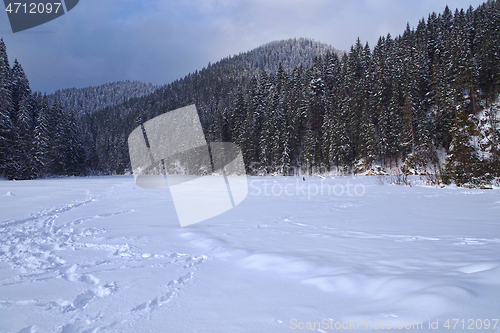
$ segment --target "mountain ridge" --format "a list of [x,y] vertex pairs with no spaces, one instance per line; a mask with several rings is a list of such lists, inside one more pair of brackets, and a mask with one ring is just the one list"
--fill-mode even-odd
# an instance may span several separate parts
[[49,106],[53,104],[55,100],[60,101],[64,111],[71,109],[79,116],[91,114],[106,107],[112,107],[122,103],[132,98],[139,97],[152,93],[159,87],[152,84],[138,81],[123,80],[103,84],[96,86],[92,86],[81,88],[68,88],[56,90],[54,93],[47,95]]
[[51,94],[46,95],[50,106],[57,98],[66,113],[71,107],[78,116],[92,114],[103,109],[116,106],[135,98],[140,98],[152,94],[159,89],[163,88],[175,82],[197,74],[215,66],[230,67],[232,62],[242,60],[246,64],[243,68],[231,70],[235,71],[248,72],[249,75],[254,75],[263,70],[275,73],[280,62],[284,69],[290,69],[300,64],[305,67],[311,66],[316,56],[323,56],[328,52],[339,54],[346,53],[328,44],[323,43],[307,38],[291,38],[287,39],[271,41],[251,50],[222,58],[213,64],[209,62],[207,66],[201,68],[169,83],[158,85],[136,81],[125,80],[107,83],[100,85],[81,88],[70,88],[60,89]]
[[[126,80],[111,82],[99,85],[80,88],[70,88],[58,89],[54,93],[46,95],[51,106],[57,98],[66,113],[71,107],[78,116],[91,114],[108,107],[113,107],[126,102],[131,99],[144,97],[172,83],[203,71],[212,66],[225,66],[237,59],[243,59],[248,65],[240,70],[255,74],[259,71],[264,70],[275,73],[280,62],[285,69],[292,68],[300,64],[304,66],[311,66],[316,56],[324,56],[328,51],[340,54],[346,52],[336,49],[330,45],[306,38],[291,38],[272,41],[248,51],[225,57],[214,63],[201,68],[178,79],[162,85]],[[299,55],[298,57],[290,56],[295,53]]]

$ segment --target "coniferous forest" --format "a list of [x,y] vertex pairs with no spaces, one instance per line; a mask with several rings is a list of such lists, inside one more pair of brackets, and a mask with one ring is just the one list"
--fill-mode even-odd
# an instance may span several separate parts
[[27,179],[62,175],[119,174],[130,172],[127,139],[130,132],[142,123],[168,111],[194,103],[197,107],[207,141],[232,141],[240,146],[249,173],[288,174],[292,172],[350,174],[373,170],[398,170],[406,174],[434,174],[440,182],[479,186],[499,181],[500,171],[500,0],[493,0],[473,9],[451,11],[447,6],[441,14],[432,13],[413,28],[408,25],[400,36],[381,36],[375,46],[363,44],[359,39],[345,52],[308,39],[294,39],[267,44],[251,51],[226,58],[160,88],[133,82],[125,82],[88,89],[67,89],[45,97],[31,91],[27,77],[17,59],[12,66],[8,62],[5,43],[0,43],[0,174],[10,179]]

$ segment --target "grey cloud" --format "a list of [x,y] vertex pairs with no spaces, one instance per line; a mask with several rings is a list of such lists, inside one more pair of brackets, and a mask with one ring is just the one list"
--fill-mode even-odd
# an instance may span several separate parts
[[[294,37],[306,37],[330,44],[339,49],[348,49],[358,37],[373,47],[379,36],[390,32],[393,36],[403,32],[407,21],[415,27],[420,19],[433,11],[442,12],[447,2],[443,0],[420,0],[416,1],[384,0],[331,1],[265,0],[233,1],[227,0],[177,1],[105,0],[84,0],[69,13],[40,27],[16,34],[11,33],[7,22],[0,21],[0,36],[4,37],[11,62],[17,57],[25,69],[34,90],[50,92],[61,88],[80,87],[127,79],[163,84],[170,82],[223,57],[250,50],[270,41]],[[467,8],[471,5],[475,7],[483,2],[478,0],[454,1],[452,6]]]

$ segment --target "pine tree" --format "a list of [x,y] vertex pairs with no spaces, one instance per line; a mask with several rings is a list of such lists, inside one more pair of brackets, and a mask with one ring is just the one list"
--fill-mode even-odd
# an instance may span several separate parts
[[[12,81],[11,85],[12,95],[12,102],[13,106],[12,108],[11,119],[18,119],[18,113],[20,108],[20,104],[27,98],[32,94],[30,89],[29,82],[26,76],[22,67],[16,59],[15,60],[11,72]],[[15,121],[14,124],[15,127]]]
[[259,83],[260,92],[259,95],[261,98],[256,108],[257,112],[255,118],[258,125],[256,132],[259,133],[258,142],[259,162],[265,172],[269,173],[273,168],[273,162],[272,143],[276,126],[274,122],[276,117],[275,116],[276,108],[278,108],[278,101],[273,99],[277,94],[275,85],[273,83],[273,76],[269,77],[264,70],[260,78]]
[[59,175],[65,174],[67,169],[66,166],[67,159],[66,158],[66,153],[69,149],[68,144],[68,121],[66,116],[63,112],[62,106],[59,101],[55,100],[51,110],[50,124],[48,128],[52,128],[50,160],[50,171],[52,174]]
[[286,114],[285,114],[288,137],[288,146],[290,161],[290,166],[298,167],[299,163],[299,152],[301,140],[301,126],[304,115],[300,106],[303,87],[301,83],[301,71],[299,67],[295,67],[292,72],[290,86],[289,94],[287,102]]
[[319,147],[319,143],[317,138],[315,134],[312,130],[308,129],[306,133],[305,141],[304,146],[301,153],[301,162],[311,176],[313,169],[316,165],[316,157],[318,153]]
[[367,165],[370,167],[376,158],[376,145],[375,130],[374,125],[371,120],[366,110],[362,114],[360,129],[360,157],[363,158]]
[[448,59],[444,59],[441,61],[439,56],[436,56],[434,62],[432,71],[433,75],[432,82],[432,86],[434,94],[433,101],[433,113],[434,121],[435,145],[438,147],[442,147],[448,151],[452,139],[451,130],[454,116],[453,107],[453,92],[449,83],[448,71],[446,70],[451,66],[447,66]]
[[262,123],[260,127],[261,128],[259,140],[259,161],[263,168],[266,172],[270,172],[272,168],[272,141],[274,138],[274,127],[275,127],[273,123],[274,119],[273,111],[271,108],[265,112],[262,119]]
[[247,88],[247,96],[248,100],[246,103],[247,107],[243,138],[242,145],[242,151],[247,171],[252,171],[254,163],[256,163],[258,154],[256,138],[258,134],[259,127],[258,120],[256,116],[260,98],[257,78],[253,76]]
[[50,110],[48,106],[48,102],[45,95],[41,104],[41,108],[37,118],[37,122],[34,133],[34,143],[35,152],[34,156],[35,158],[33,171],[37,177],[42,177],[50,174],[50,168],[52,160],[52,148],[51,144],[52,138],[52,130],[50,124]]
[[233,115],[234,113],[232,128],[233,126],[233,142],[242,147],[245,140],[245,122],[247,105],[246,104],[245,97],[242,86],[240,85],[237,92],[236,99],[234,100],[233,111]]
[[390,105],[385,116],[387,124],[386,134],[387,138],[387,155],[389,159],[389,167],[392,167],[392,161],[394,161],[397,167],[399,154],[401,150],[401,130],[402,126],[399,115],[401,112],[400,94],[397,89],[395,89],[391,100]]
[[360,127],[359,144],[358,159],[363,159],[370,168],[376,157],[376,149],[375,126],[372,120],[374,116],[372,112],[373,108],[373,103],[370,97],[373,93],[374,89],[374,85],[375,77],[374,79],[372,57],[369,45],[366,43],[365,47],[361,54],[361,61],[363,68],[363,72],[360,81],[360,87],[361,91],[359,92],[364,100],[361,104],[360,117]]
[[272,135],[270,144],[271,154],[271,170],[279,173],[283,173],[281,157],[283,153],[285,143],[282,141],[284,140],[283,135],[284,110],[282,98],[278,90],[276,89],[273,100],[271,109],[272,115],[271,121]]
[[344,172],[347,164],[347,156],[348,152],[346,149],[348,142],[347,134],[345,130],[345,122],[341,119],[339,110],[333,109],[325,115],[323,127],[322,145],[321,147],[323,155],[323,164],[329,172],[334,164],[337,172]]
[[[68,127],[66,131],[65,154],[64,160],[65,174],[80,175],[84,172],[84,150],[82,142],[82,136],[77,124],[75,113],[71,108],[66,118]],[[122,152],[119,167],[123,172],[128,164],[125,160],[128,156]],[[120,142],[124,143],[125,139],[123,135]]]
[[33,171],[33,164],[34,160],[33,151],[34,153],[33,144],[33,122],[30,101],[25,96],[24,99],[20,101],[19,105],[17,125],[15,130],[13,150],[14,148],[13,157],[12,174],[14,179],[30,179],[34,177]]
[[275,93],[273,99],[273,120],[272,120],[274,133],[271,147],[272,153],[273,167],[278,174],[288,174],[290,167],[291,160],[289,143],[290,141],[290,134],[289,119],[287,119],[288,111],[287,92],[289,84],[289,79],[280,62],[276,76],[275,89]]
[[384,166],[385,164],[385,160],[389,155],[388,150],[389,134],[392,124],[390,123],[389,110],[390,103],[392,96],[392,78],[389,60],[389,55],[391,51],[388,47],[385,37],[380,37],[377,44],[374,49],[372,61],[374,74],[373,75],[373,87],[372,98],[373,108],[375,115],[377,134],[377,140],[378,154],[383,158]]
[[449,151],[449,155],[446,162],[443,180],[448,183],[451,180],[455,182],[458,186],[468,183],[473,183],[481,170],[478,169],[479,161],[476,150],[471,141],[471,136],[477,135],[474,123],[469,120],[465,112],[461,112],[459,116],[455,120],[453,128],[452,127],[453,136]]

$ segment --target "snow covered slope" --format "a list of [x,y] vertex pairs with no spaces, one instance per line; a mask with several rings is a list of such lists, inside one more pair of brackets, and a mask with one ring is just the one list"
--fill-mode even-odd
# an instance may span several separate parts
[[250,193],[246,200],[234,209],[204,222],[180,228],[168,190],[145,190],[136,186],[131,176],[22,181],[0,181],[0,332],[290,332],[305,331],[328,332],[356,330],[363,331],[392,332],[390,328],[407,327],[410,332],[470,332],[471,322],[476,332],[500,332],[500,191],[425,187],[379,186],[372,177],[323,179],[318,178],[250,177]]

